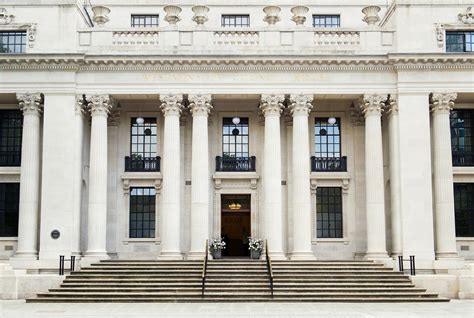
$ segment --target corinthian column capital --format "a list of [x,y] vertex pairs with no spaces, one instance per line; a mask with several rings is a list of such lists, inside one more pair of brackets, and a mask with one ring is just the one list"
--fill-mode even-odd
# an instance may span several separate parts
[[385,112],[389,117],[395,115],[397,115],[399,110],[397,96],[393,94],[390,94],[388,98],[385,105]]
[[112,101],[109,95],[107,94],[95,94],[91,95],[86,95],[86,101],[88,109],[91,114],[91,116],[107,116],[109,113],[112,107]]
[[183,94],[165,94],[167,95],[160,96],[161,103],[161,108],[163,112],[164,116],[173,115],[181,116],[179,115],[181,114],[183,107],[182,102],[183,98]]
[[25,92],[27,93],[21,93],[17,94],[17,99],[19,103],[19,107],[20,109],[23,113],[23,115],[27,115],[31,114],[36,115],[40,115],[42,111],[43,105],[43,103],[41,93],[31,93]]
[[213,97],[209,94],[192,94],[194,95],[189,95],[188,99],[190,103],[189,108],[193,116],[198,115],[203,115],[208,116],[213,107],[211,103]]
[[456,93],[450,92],[452,93],[432,93],[430,96],[430,104],[431,112],[434,114],[442,113],[446,113],[449,114],[449,113],[452,109],[454,105],[454,102],[457,97],[457,93]]
[[76,95],[75,112],[75,114],[80,116],[83,117],[85,116],[85,111],[86,111],[84,103],[84,99],[82,94],[78,95]]
[[261,98],[261,102],[259,107],[261,110],[264,116],[269,115],[277,115],[279,116],[282,112],[284,105],[283,107],[283,102],[285,98],[283,94],[262,94]]
[[310,112],[313,107],[312,102],[313,98],[313,94],[293,94],[290,96],[290,100],[291,104],[290,107],[290,111],[293,116],[298,114],[309,115]]
[[362,111],[365,116],[366,117],[370,115],[376,115],[381,116],[381,114],[385,105],[385,101],[387,100],[387,95],[375,94],[364,94],[362,102],[360,106]]

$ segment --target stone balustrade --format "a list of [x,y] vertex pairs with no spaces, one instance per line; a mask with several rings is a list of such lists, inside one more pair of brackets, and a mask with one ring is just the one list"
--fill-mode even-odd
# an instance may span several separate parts
[[140,45],[155,46],[159,44],[158,39],[159,31],[113,31],[112,34],[113,40],[112,44],[119,46],[136,45]]

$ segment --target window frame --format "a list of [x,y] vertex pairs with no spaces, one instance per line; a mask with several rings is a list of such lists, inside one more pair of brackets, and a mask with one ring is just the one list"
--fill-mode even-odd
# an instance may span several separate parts
[[[450,123],[451,153],[453,157],[453,166],[474,166],[474,109],[467,109],[462,108],[458,109],[454,109],[450,111]],[[467,162],[457,164],[455,158],[456,155],[466,155],[463,160],[467,160]],[[466,121],[468,121],[469,125],[466,125]],[[462,125],[456,125],[462,123]]]
[[[455,217],[455,224],[456,238],[474,238],[474,183],[459,183],[455,182],[453,186],[454,188]],[[460,196],[464,196],[467,200],[467,202],[459,202],[458,200]],[[461,192],[459,188],[467,188],[467,191]],[[461,226],[461,222],[466,224]],[[459,233],[462,231],[466,231],[467,232]],[[462,221],[461,218],[466,218]]]
[[[445,49],[447,53],[474,53],[474,30],[446,30],[445,33],[445,37],[446,41],[445,45]],[[459,36],[463,34],[462,43],[449,43],[450,38],[455,35]],[[459,50],[452,50],[449,48],[456,45],[462,45],[463,47],[461,51]],[[469,37],[470,41],[467,41],[467,37]],[[472,48],[470,49],[472,50],[468,50],[468,47]]]
[[[20,110],[12,109],[0,109],[0,160],[0,166],[18,167],[21,166],[22,144],[23,122],[23,115]],[[4,157],[6,161],[2,161]]]
[[[315,228],[315,236],[317,240],[334,239],[339,240],[344,238],[344,207],[343,188],[339,186],[318,186],[315,195],[316,199]],[[329,208],[330,201],[330,197],[337,199],[338,202],[332,202],[334,205],[332,209]],[[328,191],[330,190],[334,191],[329,196],[329,191],[326,195],[326,199],[323,199],[322,194],[323,191]],[[327,206],[326,212],[322,212],[323,205]],[[322,222],[327,222],[327,228],[325,229]],[[334,225],[331,227],[329,222],[334,222]],[[337,221],[337,215],[341,216]],[[326,217],[325,217],[321,214],[326,214]],[[332,221],[330,215],[333,215]],[[326,234],[322,231],[327,231],[327,234]],[[339,210],[337,206],[341,207]],[[333,236],[331,233],[333,230]]]
[[[312,17],[312,26],[315,28],[340,28],[341,26],[341,15],[339,14],[313,14]],[[317,18],[322,19],[320,18],[324,18],[324,25],[318,24],[317,26],[316,21]],[[332,21],[335,17],[337,20],[336,24],[333,24]],[[327,21],[327,19],[331,20],[329,24]]]
[[[0,54],[22,54],[27,53],[27,45],[28,39],[27,41],[28,32],[25,30],[0,30]],[[17,35],[21,35],[20,41],[17,45]],[[7,38],[7,44],[3,45],[3,39]],[[14,43],[10,44],[10,39],[13,38],[13,42]],[[11,50],[10,46],[13,46],[13,51]],[[8,51],[4,51],[7,47]],[[19,46],[19,51],[18,49]]]
[[[131,27],[136,28],[148,28],[159,27],[160,22],[159,15],[160,14],[131,14],[131,24],[130,22]],[[156,18],[156,23],[153,22],[147,23],[147,18],[153,19]],[[140,20],[138,24],[135,23],[135,19],[142,19],[143,17],[143,23],[140,23]]]
[[[157,223],[158,219],[157,214],[157,191],[155,187],[143,186],[134,186],[129,188],[128,221],[128,239],[133,240],[155,240],[157,237]],[[133,192],[142,190],[143,192],[147,191],[148,195],[141,195]],[[143,235],[144,231],[148,231],[149,236]],[[151,202],[145,202],[145,198],[153,200]],[[141,206],[141,212],[137,208]],[[145,207],[148,207],[148,211],[145,211]],[[137,234],[141,230],[141,235]],[[145,215],[147,216],[147,220],[145,220]],[[138,226],[140,221],[141,227]],[[141,197],[141,200],[137,199]]]
[[[19,182],[10,183],[6,182],[1,182],[0,185],[0,238],[18,237],[19,210],[20,186]],[[11,232],[7,232],[13,230],[7,228],[6,224],[6,220],[10,217],[12,217],[11,214],[14,214],[13,227],[17,227]],[[11,205],[7,206],[7,202],[11,204],[13,200],[13,208]],[[1,212],[3,208],[5,210]]]
[[[317,158],[342,158],[342,134],[341,129],[342,131],[341,117],[336,117],[336,124],[332,125],[328,124],[328,117],[318,117],[314,117],[313,136],[313,148],[314,146],[313,155]],[[329,134],[329,130],[327,129],[328,133],[325,137],[326,137],[327,141],[325,144],[326,148],[326,152],[320,151],[318,153],[318,144],[322,146],[324,143],[318,143],[318,136],[321,137],[321,135],[318,135],[319,131],[324,128],[327,128],[330,126],[338,126],[338,134]],[[338,145],[338,152],[335,151],[329,152],[329,145]],[[338,143],[329,143],[329,137],[334,137],[332,138],[338,137],[339,141]],[[327,123],[317,132],[318,125],[318,121]],[[324,154],[325,152],[326,156],[321,156],[318,154]],[[338,157],[334,155],[338,153]],[[329,156],[330,153],[333,156]]]
[[[137,117],[131,117],[129,139],[130,137],[130,156],[133,160],[138,157],[135,155],[140,155],[140,159],[149,158],[154,158],[158,156],[158,121],[156,117],[143,117],[145,121],[143,125],[139,125],[135,122]],[[144,130],[148,128],[152,129],[151,136],[144,135]],[[134,145],[139,145],[143,146],[143,151],[134,150]],[[141,137],[143,137],[143,142],[134,142],[134,137],[137,137],[137,141]],[[134,127],[137,127],[137,133],[134,133]],[[149,151],[145,151],[145,147],[149,146]],[[147,121],[154,121],[154,127],[153,126],[153,123],[147,123]],[[143,128],[143,134],[140,132],[140,128]],[[152,142],[153,138],[151,137],[155,137],[155,143]],[[150,141],[146,142],[149,137]],[[153,128],[155,129],[153,134]]]
[[[230,28],[245,28],[250,27],[251,23],[250,14],[222,14],[221,17],[221,27]],[[234,18],[234,23],[226,23],[226,19],[231,19],[229,18]],[[242,23],[242,22],[244,18],[247,19],[248,23],[246,24]],[[238,17],[239,18],[241,19],[241,23],[239,25],[237,22]]]
[[[250,158],[250,119],[247,117],[240,117],[240,122],[237,126],[232,123],[232,117],[222,117],[221,136],[222,157],[224,158],[228,157],[235,158]],[[234,145],[234,152],[228,151],[226,153],[226,145]],[[232,131],[235,128],[239,128],[240,132],[238,136],[233,136]],[[248,142],[237,142],[237,137],[246,137]],[[247,148],[246,152],[242,150],[237,152],[237,145],[241,145],[241,150],[245,144]],[[247,127],[247,133],[242,133],[243,128]],[[227,136],[229,138],[229,142],[225,142]],[[226,133],[226,127],[228,127],[228,133]],[[230,142],[233,137],[234,143]],[[246,153],[246,157],[241,155]],[[227,125],[226,121],[231,122]],[[246,121],[246,125],[247,126],[242,122]],[[238,153],[241,156],[237,156]]]

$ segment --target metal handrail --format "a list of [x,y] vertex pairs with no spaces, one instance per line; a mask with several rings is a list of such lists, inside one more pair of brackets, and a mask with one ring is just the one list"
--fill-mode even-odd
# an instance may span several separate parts
[[403,259],[403,256],[398,256],[398,260],[399,270],[400,272],[404,272],[404,262],[409,262],[410,264],[410,275],[414,276],[416,275],[415,262],[415,256],[410,254],[409,259]]
[[273,273],[271,259],[269,255],[268,248],[268,242],[269,241],[265,240],[265,245],[266,259],[267,269],[269,277],[271,293],[271,297],[273,298]]
[[204,293],[206,276],[208,259],[208,248],[209,248],[208,244],[208,240],[206,238],[205,245],[205,254],[203,262],[202,277],[202,297],[204,297]]

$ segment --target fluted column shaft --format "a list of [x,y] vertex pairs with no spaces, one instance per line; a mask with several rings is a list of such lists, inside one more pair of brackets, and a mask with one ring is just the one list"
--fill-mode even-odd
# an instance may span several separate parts
[[265,118],[264,139],[264,154],[263,175],[264,205],[264,230],[266,238],[268,241],[270,256],[275,259],[284,259],[283,248],[283,218],[282,203],[281,174],[281,156],[280,117],[283,107],[284,95],[262,95],[260,108]]
[[451,145],[450,122],[450,113],[457,95],[456,93],[434,93],[431,97],[432,131],[433,133],[432,143],[433,147],[433,172],[434,194],[435,224],[435,246],[436,258],[442,258],[457,257],[455,226],[454,199]]
[[395,96],[391,96],[386,106],[388,117],[389,143],[389,149],[390,165],[389,169],[390,177],[390,191],[391,213],[392,245],[392,256],[396,257],[402,254],[402,237],[401,204],[400,197],[401,193],[400,188],[400,158],[399,135],[399,125],[398,104]]
[[191,166],[192,170],[191,195],[191,249],[187,259],[202,259],[205,252],[205,241],[208,237],[209,233],[209,189],[210,185],[209,166],[208,120],[209,113],[212,108],[211,103],[211,95],[190,95],[189,98],[190,103],[189,107],[193,117],[192,138],[192,161]]
[[90,95],[86,97],[91,117],[90,155],[89,184],[88,221],[88,231],[87,235],[88,239],[87,250],[84,257],[95,258],[107,258],[106,243],[107,213],[107,117],[111,107],[109,95]]
[[180,152],[180,125],[179,120],[182,110],[182,95],[165,95],[161,97],[161,106],[164,116],[164,133],[163,156],[163,163],[162,170],[163,176],[161,202],[162,200],[161,219],[161,247],[160,258],[181,259],[182,255],[180,245],[180,216],[181,210],[180,206],[181,196],[181,178],[180,167],[181,163]]
[[293,204],[292,208],[293,212],[293,247],[291,255],[291,259],[313,259],[314,255],[312,251],[311,236],[311,203],[310,180],[310,170],[309,133],[308,116],[312,108],[313,95],[291,95],[291,104],[290,108],[293,119],[292,150],[292,171],[293,181],[292,196]]
[[20,183],[19,218],[18,235],[18,245],[15,257],[24,258],[36,258],[38,255],[38,239],[39,217],[39,193],[40,171],[40,120],[42,108],[42,99],[40,93],[26,93],[17,95],[17,99],[23,114],[22,147]]
[[366,206],[367,228],[367,247],[366,258],[387,258],[386,248],[385,225],[384,190],[383,165],[382,131],[381,126],[381,118],[382,108],[387,97],[386,95],[364,95],[363,102],[361,107],[365,117],[365,156]]

